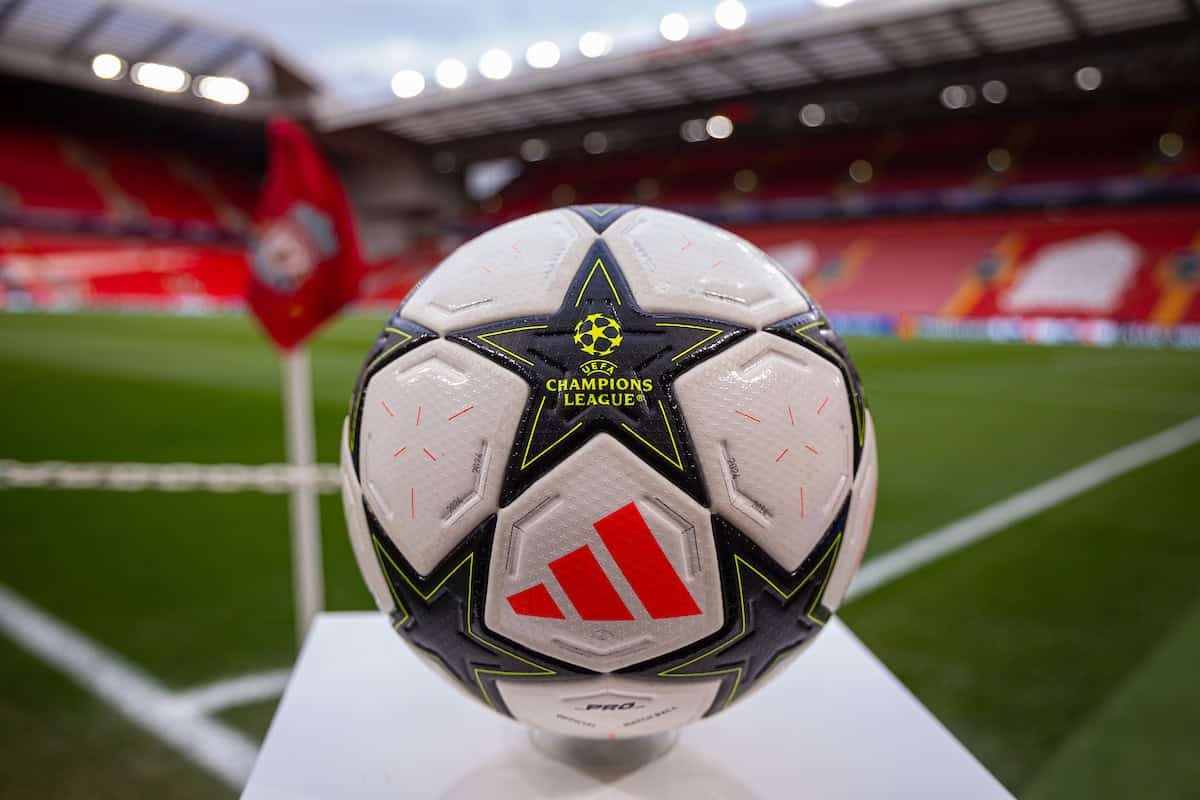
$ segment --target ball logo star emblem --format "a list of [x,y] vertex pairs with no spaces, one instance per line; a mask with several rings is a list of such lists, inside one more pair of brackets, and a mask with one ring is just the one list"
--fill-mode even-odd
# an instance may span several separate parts
[[591,313],[579,321],[574,328],[573,340],[583,353],[595,357],[603,357],[611,354],[621,345],[622,339],[621,327],[618,321],[599,313]]

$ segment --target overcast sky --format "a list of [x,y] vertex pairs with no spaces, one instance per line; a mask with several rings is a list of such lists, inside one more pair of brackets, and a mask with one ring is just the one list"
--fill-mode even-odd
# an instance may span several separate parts
[[[449,0],[419,2],[415,0],[158,0],[158,4],[263,35],[326,83],[327,87],[347,99],[385,98],[391,74],[408,67],[431,75],[436,62],[448,56],[460,58],[473,70],[479,54],[492,47],[501,47],[519,55],[534,40],[555,40],[566,54],[574,52],[579,34],[591,29],[613,34],[618,49],[656,43],[659,18],[676,10],[690,17],[693,32],[716,29],[712,14],[717,0],[605,0],[599,3],[562,2],[558,0]],[[812,0],[745,0],[750,24],[812,8]]]

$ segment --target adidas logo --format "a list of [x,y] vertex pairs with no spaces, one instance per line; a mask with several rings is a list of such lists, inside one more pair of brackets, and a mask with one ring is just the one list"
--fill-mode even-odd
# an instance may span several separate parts
[[[652,619],[662,619],[700,615],[702,611],[663,551],[635,504],[632,502],[592,524],[626,581]],[[584,545],[548,563],[548,568],[576,611],[585,621],[628,621],[636,619],[607,576],[589,545]],[[565,619],[565,615],[543,582],[506,597],[513,611],[518,615],[551,619]]]

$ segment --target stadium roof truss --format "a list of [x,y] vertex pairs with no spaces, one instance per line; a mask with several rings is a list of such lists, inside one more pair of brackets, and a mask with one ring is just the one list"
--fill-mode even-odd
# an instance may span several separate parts
[[1085,44],[1095,38],[1170,25],[1200,25],[1200,0],[863,0],[841,8],[823,9],[762,25],[623,56],[576,63],[551,70],[526,72],[502,82],[479,81],[455,91],[432,91],[420,97],[325,117],[328,131],[374,125],[418,143],[435,146],[623,115],[714,103],[770,92],[816,89],[823,85],[1067,43]]
[[97,91],[107,91],[151,101],[189,105],[215,111],[215,104],[185,90],[177,93],[150,91],[134,85],[128,79],[100,80],[91,72],[92,57],[102,53],[116,54],[128,65],[149,61],[178,67],[192,76],[208,75],[237,78],[250,88],[249,100],[242,105],[226,107],[227,112],[254,118],[278,109],[287,101],[310,96],[317,84],[268,43],[254,35],[143,2],[136,3],[101,0],[0,0],[0,70],[57,83],[74,85]]

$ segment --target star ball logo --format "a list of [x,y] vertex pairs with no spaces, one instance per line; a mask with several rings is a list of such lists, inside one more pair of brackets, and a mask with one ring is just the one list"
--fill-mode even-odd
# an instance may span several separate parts
[[581,369],[585,375],[599,374],[612,375],[616,368],[616,364],[603,358],[611,354],[621,345],[622,339],[621,325],[617,320],[599,313],[592,313],[577,322],[574,331],[573,340],[583,353],[596,358],[581,365]]

